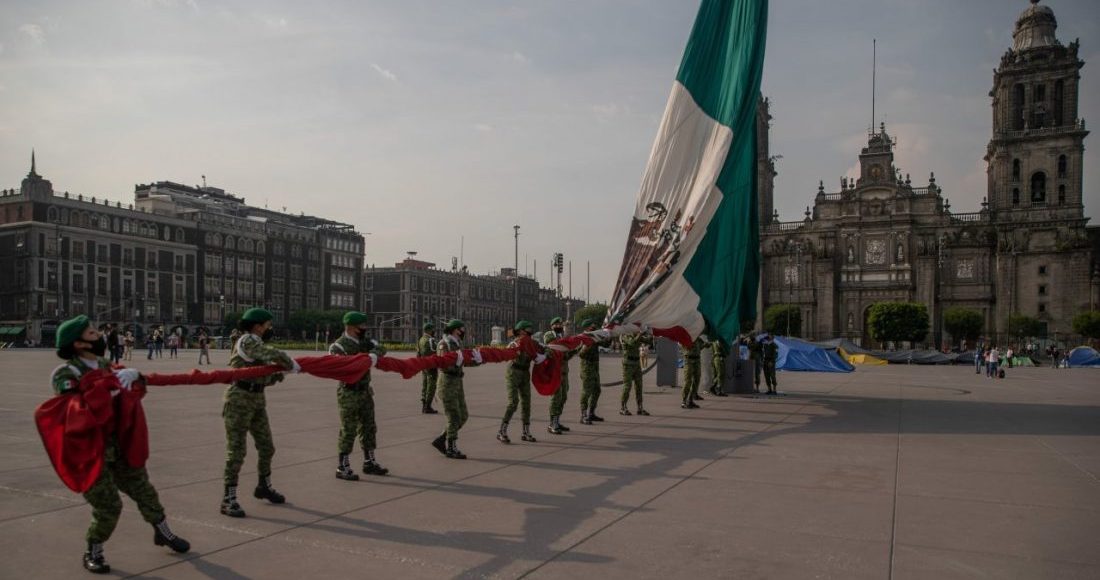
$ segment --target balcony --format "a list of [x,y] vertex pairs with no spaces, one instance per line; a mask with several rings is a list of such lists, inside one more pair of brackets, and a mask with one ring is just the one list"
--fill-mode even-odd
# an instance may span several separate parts
[[1002,139],[1008,139],[1030,137],[1039,137],[1080,132],[1086,130],[1085,119],[1078,119],[1072,123],[1051,127],[1045,127],[1034,129],[1028,129],[1009,131],[999,131],[994,134],[995,138]]

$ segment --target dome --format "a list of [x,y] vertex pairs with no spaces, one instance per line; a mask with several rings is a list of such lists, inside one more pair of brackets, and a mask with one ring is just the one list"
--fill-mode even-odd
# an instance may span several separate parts
[[1013,35],[1013,50],[1017,51],[1035,48],[1060,45],[1055,34],[1057,22],[1052,9],[1047,6],[1039,4],[1039,0],[1031,0],[1031,5],[1018,17]]

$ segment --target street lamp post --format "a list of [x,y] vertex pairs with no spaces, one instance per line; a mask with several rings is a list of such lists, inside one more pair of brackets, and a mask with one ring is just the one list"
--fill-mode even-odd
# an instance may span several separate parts
[[225,298],[224,294],[220,295],[219,294],[220,312],[220,324],[222,328],[221,334],[225,335]]
[[942,294],[941,287],[943,283],[943,275],[942,271],[945,258],[945,247],[947,240],[946,234],[941,234],[939,241],[937,253],[937,273],[934,290],[935,294],[933,302],[934,312],[934,322],[936,326],[934,333],[936,340],[935,348],[942,349],[943,343],[943,313]]
[[518,262],[518,241],[520,226],[518,225],[514,225],[515,251],[515,256],[513,278],[514,289],[513,304],[513,325],[519,318],[519,305]]

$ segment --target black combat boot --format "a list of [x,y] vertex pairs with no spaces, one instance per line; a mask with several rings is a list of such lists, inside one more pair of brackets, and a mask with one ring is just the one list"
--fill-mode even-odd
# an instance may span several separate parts
[[110,573],[111,568],[105,559],[103,551],[103,543],[98,543],[88,542],[86,551],[83,556],[83,564],[85,569],[90,572],[96,574],[105,574]]
[[389,472],[389,470],[380,465],[377,461],[374,454],[374,450],[364,450],[364,454],[363,473],[371,475],[386,476]]
[[237,498],[237,485],[225,486],[225,493],[220,510],[222,514],[232,517],[242,518],[247,516],[239,504]]
[[582,412],[582,416],[580,420],[580,423],[584,425],[592,425],[592,421],[589,416],[587,412]]
[[348,454],[339,454],[338,465],[334,476],[338,479],[349,481],[358,481],[359,477],[350,467],[350,462]]
[[530,424],[526,422],[523,426],[523,431],[521,437],[522,440],[526,442],[536,442],[536,438],[533,437],[530,432]]
[[430,401],[422,402],[422,414],[436,414],[439,412],[432,407]]
[[177,553],[187,553],[190,549],[190,544],[184,539],[177,536],[170,530],[166,518],[154,525],[154,544],[158,546],[167,546]]
[[464,454],[457,448],[455,439],[446,439],[446,457],[453,459],[465,459],[468,457]]
[[650,416],[650,413],[643,408],[639,407],[636,414],[640,416]]
[[508,424],[507,422],[502,424],[495,438],[502,443],[507,444],[511,443],[511,441],[507,434]]
[[589,413],[589,417],[590,421],[595,422],[603,422],[606,420],[605,419],[596,415],[594,409],[592,409]]
[[700,401],[705,399],[702,396],[697,393],[693,393],[692,395],[692,399],[696,401]]
[[555,423],[558,429],[564,432],[566,432],[570,431],[570,428],[562,424],[560,420],[560,415],[556,417]]
[[436,449],[442,454],[447,455],[446,440],[445,433],[440,435],[432,441],[431,445]]
[[619,414],[625,416],[631,416],[632,414],[625,406],[620,409]]
[[265,499],[274,504],[283,504],[286,500],[285,496],[275,490],[271,484],[270,477],[262,477],[254,491],[254,497],[258,499]]
[[549,433],[559,435],[563,433],[563,431],[560,427],[558,423],[558,416],[552,416],[551,421],[547,428]]

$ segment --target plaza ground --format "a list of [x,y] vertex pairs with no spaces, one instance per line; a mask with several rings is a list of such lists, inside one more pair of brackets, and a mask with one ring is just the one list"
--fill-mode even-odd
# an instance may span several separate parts
[[[546,433],[548,398],[533,396],[535,444],[519,442],[518,415],[512,426],[513,445],[502,445],[493,439],[505,402],[502,364],[468,370],[465,388],[472,417],[458,442],[468,461],[447,460],[428,445],[443,427],[443,415],[420,415],[419,382],[380,372],[374,375],[381,461],[393,474],[350,483],[334,479],[337,421],[335,383],[297,375],[267,392],[276,445],[274,484],[290,501],[279,507],[252,499],[256,452],[250,447],[241,481],[246,520],[219,515],[224,449],[220,387],[154,387],[145,400],[152,446],[149,469],[176,532],[190,540],[194,551],[181,556],[152,545],[152,532],[128,498],[120,526],[105,549],[115,574],[158,578],[592,578],[835,578],[839,579],[1100,578],[1100,370],[1010,369],[1006,380],[988,380],[967,367],[871,366],[850,374],[780,373],[782,398],[707,397],[699,410],[681,410],[678,391],[660,391],[647,374],[646,403],[652,417],[618,416],[618,388],[605,389],[600,404],[603,425],[578,426],[579,379],[574,365],[565,436]],[[48,375],[59,362],[49,351],[2,351],[0,359],[4,379],[0,426],[0,578],[89,578],[79,564],[91,508],[65,487],[51,469],[32,422],[33,409],[49,396]],[[134,358],[133,366],[147,372],[191,369],[197,354],[184,350],[179,360]],[[604,359],[604,380],[618,376],[618,359]],[[226,353],[216,350],[213,362],[224,366]],[[352,465],[359,471],[361,456],[357,446]]]

